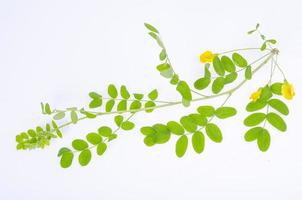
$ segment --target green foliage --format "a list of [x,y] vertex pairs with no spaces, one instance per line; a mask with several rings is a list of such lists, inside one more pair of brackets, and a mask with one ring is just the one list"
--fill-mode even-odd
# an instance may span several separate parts
[[217,109],[216,108],[215,114],[218,118],[223,119],[234,116],[234,114],[235,116],[237,112],[235,108],[231,107],[221,107]]
[[246,126],[255,126],[259,124],[264,121],[265,117],[266,119],[266,114],[262,113],[254,113],[250,115],[246,118],[245,117],[244,124]]
[[237,66],[242,68],[247,66],[248,64],[246,60],[243,56],[238,53],[233,53],[232,55],[232,59],[233,61]]
[[224,79],[223,77],[220,77],[216,78],[213,82],[212,87],[212,91],[214,94],[218,94],[223,88],[224,86]]
[[285,121],[277,114],[272,112],[271,112],[267,114],[267,121],[274,127],[279,130],[283,132],[285,132],[287,128]]
[[[71,167],[75,156],[81,166],[87,166],[90,162],[94,152],[99,156],[104,155],[110,142],[118,138],[118,131],[129,131],[134,129],[136,125],[131,118],[139,112],[145,112],[149,113],[156,109],[179,105],[190,106],[192,102],[227,96],[224,102],[219,107],[215,108],[211,104],[199,106],[195,112],[179,117],[179,120],[172,120],[165,123],[155,123],[154,125],[141,127],[140,131],[143,135],[146,146],[152,146],[167,143],[172,137],[176,137],[175,152],[177,157],[184,157],[190,141],[195,152],[200,155],[204,150],[206,137],[217,144],[223,141],[222,130],[214,120],[224,119],[237,115],[237,111],[234,107],[225,106],[230,96],[249,80],[253,78],[255,73],[267,63],[272,61],[270,78],[265,85],[252,95],[253,100],[247,104],[246,109],[249,113],[243,122],[248,128],[243,138],[248,142],[256,142],[260,151],[264,152],[269,149],[271,136],[266,126],[268,125],[282,132],[288,130],[284,117],[289,114],[289,110],[281,95],[283,84],[287,82],[284,73],[274,57],[280,52],[272,46],[278,42],[274,39],[269,39],[259,31],[259,24],[252,30],[247,33],[251,34],[257,31],[262,39],[262,45],[259,49],[261,54],[265,50],[271,52],[250,63],[238,52],[242,50],[250,50],[251,48],[240,49],[210,54],[214,58],[208,58],[203,67],[204,73],[194,81],[194,89],[199,90],[209,90],[212,94],[206,94],[200,93],[191,88],[188,82],[182,79],[174,70],[165,47],[158,30],[150,24],[145,23],[148,33],[157,43],[160,49],[158,56],[160,62],[156,68],[160,75],[167,79],[180,95],[182,99],[177,101],[164,101],[158,100],[158,90],[154,89],[144,94],[130,92],[125,85],[118,86],[114,84],[108,85],[107,94],[103,95],[96,92],[89,92],[89,103],[84,107],[69,107],[65,109],[53,109],[49,103],[41,103],[41,112],[49,117],[51,122],[23,132],[16,136],[17,150],[43,148],[49,145],[52,139],[63,137],[61,128],[78,123],[82,120],[95,118],[100,116],[113,115],[112,123],[115,127],[103,125],[93,132],[89,131],[84,138],[74,139],[71,143],[71,147],[62,147],[58,152],[61,168]],[[283,77],[281,82],[271,83],[275,71],[280,71]],[[236,85],[234,84],[237,79],[242,81]],[[276,94],[281,98],[275,98]],[[258,66],[253,65],[259,62]],[[260,98],[256,97],[259,93]]]
[[194,133],[192,137],[192,144],[193,148],[195,151],[195,152],[199,154],[203,152],[205,143],[205,138],[202,132],[198,131]]
[[289,114],[289,110],[286,104],[280,100],[278,99],[270,99],[268,102],[269,106],[273,108],[279,112],[284,115],[288,115]]
[[[287,127],[286,123],[281,116],[273,112],[269,112],[270,108],[272,108],[280,113],[284,115],[289,115],[289,110],[286,104],[280,99],[272,98],[274,94],[279,96],[281,93],[281,86],[278,82],[271,85],[266,85],[262,88],[260,97],[257,101],[248,103],[246,110],[253,113],[246,117],[244,121],[244,125],[250,127],[254,127],[250,129],[245,133],[245,141],[251,142],[257,140],[257,144],[260,151],[264,152],[267,151],[270,145],[270,135],[269,130],[265,129],[266,121],[275,128],[282,132],[286,131]],[[265,108],[266,106],[266,113],[260,112],[254,112]],[[258,126],[263,123],[262,127]]]
[[188,137],[185,135],[183,135],[177,140],[175,150],[177,156],[180,157],[184,156],[184,155],[186,152],[188,145]]
[[223,137],[221,131],[217,125],[212,123],[208,123],[210,124],[207,124],[205,128],[206,130],[206,132],[209,138],[214,142],[218,143],[222,142]]
[[192,96],[190,88],[186,82],[184,81],[180,81],[178,84],[176,90],[177,88],[177,90],[181,95],[184,100],[190,101],[192,100]]
[[275,83],[270,86],[272,93],[276,94],[277,95],[281,95],[282,82],[281,84],[281,82],[277,82]]
[[215,56],[213,60],[213,65],[214,69],[217,74],[217,75],[222,76],[224,76],[225,72],[224,68],[218,56]]
[[192,146],[195,152],[199,154],[203,152],[205,144],[205,139],[204,135],[200,130],[205,129],[208,137],[213,141],[217,143],[221,142],[223,138],[220,128],[215,124],[210,122],[214,116],[216,116],[221,119],[224,119],[235,115],[237,112],[235,108],[222,106],[216,109],[211,106],[199,106],[197,110],[199,113],[192,113],[185,116],[181,117],[179,121],[169,121],[166,125],[162,124],[156,124],[152,126],[145,126],[140,129],[141,133],[145,136],[144,139],[144,143],[148,146],[153,146],[156,144],[162,144],[167,142],[170,138],[171,134],[179,138],[176,143],[176,155],[181,158],[185,153],[187,149],[188,143],[188,137],[191,136]]

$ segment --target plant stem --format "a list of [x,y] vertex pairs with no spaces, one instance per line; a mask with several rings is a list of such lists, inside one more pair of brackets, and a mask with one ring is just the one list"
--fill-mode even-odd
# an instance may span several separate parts
[[[218,53],[216,53],[220,55],[223,54],[232,53],[233,52],[240,51],[255,50],[260,50],[260,48],[241,48],[239,49],[235,49],[223,52]],[[271,51],[267,49],[265,49],[268,51]]]

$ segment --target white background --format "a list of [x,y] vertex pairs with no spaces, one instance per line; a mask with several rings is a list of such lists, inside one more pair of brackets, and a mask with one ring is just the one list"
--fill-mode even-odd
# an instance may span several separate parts
[[[0,199],[132,199],[302,199],[302,175],[301,90],[302,16],[301,11],[302,5],[300,0],[274,1],[237,1],[233,0],[225,1],[162,1],[117,0],[107,1],[64,1],[60,0],[44,1],[26,1],[2,0],[0,4],[0,79],[1,131],[0,154],[1,158],[0,171]],[[288,80],[295,84],[296,98],[288,104],[292,113],[286,118],[288,130],[285,134],[270,128],[272,137],[271,146],[267,153],[260,153],[255,143],[246,143],[243,139],[245,128],[241,122],[247,114],[244,110],[250,93],[266,82],[268,78],[268,67],[262,70],[230,99],[227,105],[236,106],[239,112],[236,117],[218,122],[222,128],[224,136],[224,143],[216,144],[207,139],[205,152],[200,155],[195,154],[191,146],[183,159],[178,159],[174,154],[175,137],[167,144],[149,148],[144,145],[143,137],[138,131],[140,126],[177,119],[184,114],[194,111],[197,106],[207,103],[198,102],[187,109],[181,107],[167,108],[148,114],[141,113],[134,117],[138,129],[128,132],[120,132],[119,138],[110,144],[104,157],[98,157],[94,154],[91,163],[85,168],[79,166],[76,160],[71,168],[64,170],[59,167],[59,160],[56,156],[57,150],[63,146],[69,146],[72,139],[81,137],[103,125],[110,125],[112,118],[98,118],[64,129],[64,139],[54,141],[46,150],[24,151],[15,151],[15,135],[29,128],[44,124],[49,118],[40,115],[40,101],[49,102],[53,107],[60,108],[87,105],[89,99],[87,94],[91,91],[106,92],[106,87],[109,83],[124,84],[133,92],[147,92],[158,87],[161,99],[176,100],[179,96],[166,80],[159,76],[155,68],[158,63],[158,48],[143,26],[143,22],[150,22],[160,30],[175,69],[185,79],[191,83],[202,74],[202,66],[199,62],[198,55],[208,49],[216,52],[243,47],[258,47],[261,42],[258,37],[246,35],[246,31],[254,27],[258,21],[264,34],[277,39],[280,51],[279,62],[284,67]],[[224,99],[211,101],[216,105]]]

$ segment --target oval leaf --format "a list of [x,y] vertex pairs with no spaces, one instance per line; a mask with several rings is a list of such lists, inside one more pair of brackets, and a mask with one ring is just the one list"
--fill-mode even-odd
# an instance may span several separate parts
[[289,114],[289,110],[286,104],[280,100],[278,99],[270,99],[268,102],[269,105],[276,110],[285,115],[288,115]]
[[223,138],[222,134],[218,126],[212,123],[210,123],[206,125],[206,132],[209,138],[214,142],[218,143],[222,142]]
[[202,132],[197,131],[197,132],[194,133],[192,137],[192,144],[193,148],[195,151],[195,152],[199,154],[203,152],[204,148],[205,142],[204,136]]
[[266,119],[266,114],[262,113],[254,113],[245,118],[244,123],[245,126],[255,126],[259,124],[264,121],[265,117]]
[[287,128],[287,126],[285,122],[278,114],[271,112],[267,114],[267,121],[273,126],[277,129],[283,132],[285,132]]
[[78,160],[81,166],[85,166],[88,165],[91,159],[91,151],[88,149],[86,149],[82,151],[79,155]]
[[181,136],[177,141],[176,144],[176,155],[179,157],[185,156],[184,155],[187,149],[188,143],[188,139],[186,135]]

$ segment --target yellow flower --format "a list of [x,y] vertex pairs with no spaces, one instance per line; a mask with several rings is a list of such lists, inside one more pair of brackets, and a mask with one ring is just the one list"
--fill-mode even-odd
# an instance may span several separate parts
[[260,87],[259,89],[251,94],[250,99],[254,102],[255,102],[260,98],[262,90]]
[[215,57],[215,53],[214,55],[211,51],[206,51],[200,55],[200,62],[203,63],[212,62],[214,57]]
[[292,84],[291,84],[286,81],[285,81],[282,86],[281,92],[282,92],[283,97],[289,100],[291,100],[295,95],[294,89]]

